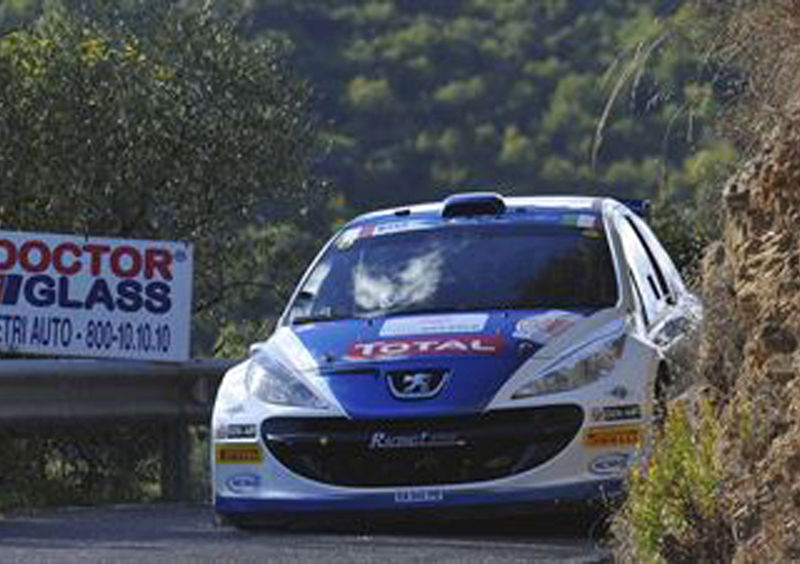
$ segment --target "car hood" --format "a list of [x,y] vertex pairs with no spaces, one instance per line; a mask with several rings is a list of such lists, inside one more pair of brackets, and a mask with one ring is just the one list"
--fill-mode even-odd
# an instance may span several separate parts
[[[512,310],[441,314],[422,314],[370,319],[350,319],[282,327],[266,342],[254,346],[252,352],[271,355],[291,369],[303,373],[313,385],[326,387],[352,418],[418,417],[481,412],[511,375],[537,352],[547,353],[554,341],[567,341],[599,310],[582,308],[567,310]],[[446,372],[444,384],[433,397],[399,398],[389,383],[393,373]]]

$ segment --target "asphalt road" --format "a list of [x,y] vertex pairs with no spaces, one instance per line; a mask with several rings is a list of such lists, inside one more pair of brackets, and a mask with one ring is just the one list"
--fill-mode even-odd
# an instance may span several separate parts
[[548,518],[539,522],[514,520],[485,523],[444,524],[431,521],[402,525],[381,525],[377,531],[347,530],[336,532],[308,529],[300,531],[273,530],[245,531],[212,525],[210,508],[204,506],[167,504],[63,509],[0,518],[0,564],[28,562],[70,564],[98,562],[177,563],[218,562],[336,562],[359,563],[418,562],[422,563],[467,562],[495,563],[506,562],[611,562],[610,552],[591,539],[593,527],[585,522],[576,525],[573,518]]

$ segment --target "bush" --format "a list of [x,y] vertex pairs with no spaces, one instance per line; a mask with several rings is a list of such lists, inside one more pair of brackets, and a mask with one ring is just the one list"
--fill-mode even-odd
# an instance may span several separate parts
[[612,529],[619,543],[618,552],[622,560],[637,562],[704,562],[729,560],[732,544],[730,529],[722,519],[722,509],[717,501],[722,472],[715,451],[720,429],[710,402],[703,402],[696,422],[692,420],[684,406],[678,403],[671,409],[662,432],[655,439],[651,455],[642,468],[634,469],[630,477],[628,497],[613,523]]

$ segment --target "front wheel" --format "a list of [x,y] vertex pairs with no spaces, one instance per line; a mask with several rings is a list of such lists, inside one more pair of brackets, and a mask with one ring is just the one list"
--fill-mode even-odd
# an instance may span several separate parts
[[652,414],[653,425],[659,430],[663,429],[668,413],[668,390],[670,381],[668,369],[663,363],[659,368],[654,390],[654,394]]
[[252,530],[258,528],[252,521],[245,518],[228,515],[215,512],[213,516],[213,525],[218,528],[227,528],[232,527],[241,530]]

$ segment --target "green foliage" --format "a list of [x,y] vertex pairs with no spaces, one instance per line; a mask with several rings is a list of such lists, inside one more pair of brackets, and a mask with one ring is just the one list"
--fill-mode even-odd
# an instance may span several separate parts
[[42,10],[44,1],[42,0],[4,0],[0,5],[0,34],[7,30],[15,28],[23,23],[32,19]]
[[[698,421],[693,424],[683,406],[678,406],[670,411],[662,435],[658,437],[646,470],[633,472],[630,478],[628,496],[615,525],[617,535],[624,538],[636,561],[643,562],[657,562],[672,561],[680,557],[689,559],[680,561],[706,561],[703,556],[719,556],[723,552],[713,552],[728,540],[727,535],[704,539],[703,535],[719,532],[721,509],[718,502],[718,488],[721,478],[721,470],[715,450],[720,431],[712,406],[704,402]],[[711,547],[707,553],[690,555],[681,553],[688,546]],[[699,538],[703,543],[688,542]]]
[[655,232],[686,277],[693,281],[699,281],[701,260],[705,247],[721,236],[722,216],[721,189],[725,181],[733,172],[738,161],[738,152],[728,143],[718,141],[699,149],[685,160],[683,168],[672,175],[667,185],[668,192],[660,196],[654,203],[652,223]]
[[153,501],[159,497],[160,464],[158,460],[164,426],[141,424],[89,429],[62,426],[58,429],[28,429],[26,433],[6,431],[2,438],[3,458],[0,462],[0,473],[3,488],[0,492],[0,509],[5,508],[68,504],[86,504],[106,502]]
[[460,105],[480,100],[486,90],[485,80],[481,77],[473,77],[469,79],[453,81],[437,89],[433,95],[435,100],[444,104],[455,105]]
[[239,233],[246,223],[289,217],[310,200],[305,160],[313,143],[312,121],[306,115],[307,89],[286,71],[275,45],[267,41],[245,42],[232,26],[204,11],[168,7],[136,10],[136,18],[117,20],[117,12],[92,2],[90,8],[53,8],[36,24],[0,37],[0,194],[0,228],[42,230],[112,236],[193,240],[196,246],[195,308],[202,312],[226,299],[253,274],[241,266],[250,262],[249,248]]
[[[344,1],[253,0],[247,3],[245,21],[251,34],[281,34],[294,44],[293,60],[316,85],[320,113],[329,120],[327,128],[350,142],[333,148],[319,166],[355,210],[434,199],[457,190],[493,186],[518,194],[581,193],[668,199],[685,203],[694,201],[697,185],[685,167],[697,148],[711,148],[709,158],[723,158],[707,125],[720,106],[706,80],[712,75],[692,46],[692,10],[683,7],[672,15],[657,12],[662,2],[633,0],[594,2],[541,2],[534,0],[405,2],[398,0]],[[610,98],[601,141],[593,163],[594,135]]]
[[700,214],[694,206],[678,202],[665,200],[656,202],[652,212],[651,224],[656,234],[675,263],[681,271],[682,276],[692,284],[699,283],[701,262],[705,248],[712,240],[709,233],[699,221]]
[[347,90],[347,97],[350,104],[356,109],[360,109],[366,111],[375,111],[386,107],[392,102],[392,94],[390,84],[384,79],[369,79],[365,77],[359,76],[350,81]]
[[243,358],[247,353],[247,346],[268,337],[294,286],[317,250],[319,242],[316,234],[320,230],[306,221],[276,223],[262,226],[254,224],[241,228],[238,233],[239,243],[248,259],[232,264],[228,276],[237,283],[228,285],[217,297],[212,310],[198,320],[194,334],[196,345],[200,350],[211,351],[219,358]]
[[266,339],[270,332],[270,328],[267,323],[250,320],[244,320],[242,321],[229,321],[224,324],[218,334],[214,349],[214,355],[219,358],[228,359],[242,359],[247,357],[249,348],[252,344]]

